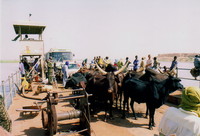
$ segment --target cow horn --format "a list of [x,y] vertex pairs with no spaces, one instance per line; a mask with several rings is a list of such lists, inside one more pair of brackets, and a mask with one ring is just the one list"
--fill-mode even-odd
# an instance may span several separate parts
[[127,68],[130,63],[129,61],[127,62],[126,63],[126,64],[121,68],[117,71],[114,72],[114,75],[116,75],[120,73],[126,69],[124,68]]
[[107,73],[107,72],[103,70],[103,69],[99,67],[99,65],[95,62],[96,65],[100,72],[104,75],[108,74]]

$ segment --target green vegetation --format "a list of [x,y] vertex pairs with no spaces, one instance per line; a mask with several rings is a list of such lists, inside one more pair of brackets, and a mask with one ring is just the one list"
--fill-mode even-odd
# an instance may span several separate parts
[[0,60],[0,63],[18,63],[20,61],[14,60]]

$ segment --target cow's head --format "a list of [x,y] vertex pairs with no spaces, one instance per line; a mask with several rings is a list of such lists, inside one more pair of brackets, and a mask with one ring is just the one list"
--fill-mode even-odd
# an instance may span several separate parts
[[116,87],[116,77],[113,72],[108,72],[106,76],[108,83],[108,93],[111,93],[115,91]]
[[166,85],[169,91],[169,93],[171,93],[177,90],[185,88],[184,87],[180,82],[181,80],[180,79],[175,77],[169,76],[167,80]]
[[[127,68],[130,63],[131,62],[127,62],[123,67],[118,70],[114,72],[114,75],[117,75],[125,70],[125,68]],[[107,72],[100,67],[98,67],[100,66],[96,63],[95,62],[96,66],[103,75],[105,75],[109,72]]]

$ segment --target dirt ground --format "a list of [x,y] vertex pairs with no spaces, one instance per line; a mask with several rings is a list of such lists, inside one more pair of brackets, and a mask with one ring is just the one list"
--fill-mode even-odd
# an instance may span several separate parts
[[[136,120],[133,119],[133,115],[131,113],[127,114],[129,116],[125,119],[121,119],[121,111],[115,109],[114,112],[114,118],[113,120],[109,120],[106,122],[103,121],[104,116],[104,112],[101,112],[91,118],[91,128],[92,132],[91,135],[94,136],[158,136],[159,132],[158,133],[157,127],[161,118],[162,118],[163,113],[169,106],[173,106],[174,105],[166,104],[157,109],[155,115],[155,120],[156,126],[153,130],[149,130],[148,128],[148,124],[149,120],[143,117],[145,115],[146,105],[144,104],[139,104],[135,103],[135,110],[138,114],[138,119]],[[39,114],[33,115],[28,114],[23,116],[20,116],[20,112],[17,112],[16,109],[21,109],[23,105],[24,106],[27,106],[34,105],[35,100],[31,100],[20,97],[22,96],[17,95],[14,99],[13,103],[11,106],[8,111],[11,118],[13,122],[12,127],[12,134],[15,136],[46,136],[46,133],[42,126],[41,113],[40,111]],[[42,97],[46,96],[43,94],[38,97],[44,98]],[[63,124],[61,123],[59,122],[59,124]]]

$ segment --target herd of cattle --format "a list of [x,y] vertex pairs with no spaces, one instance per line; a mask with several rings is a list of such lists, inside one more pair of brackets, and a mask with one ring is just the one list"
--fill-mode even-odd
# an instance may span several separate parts
[[152,129],[155,125],[154,121],[154,117],[155,109],[159,108],[163,104],[164,104],[168,95],[173,92],[179,89],[183,89],[183,85],[180,82],[181,80],[175,77],[164,75],[157,72],[151,69],[146,68],[145,73],[141,73],[133,71],[127,71],[126,69],[130,63],[128,61],[121,69],[117,70],[108,65],[105,70],[100,67],[96,64],[96,69],[90,69],[82,68],[69,79],[66,84],[65,88],[70,88],[68,87],[75,88],[80,87],[85,89],[89,94],[93,94],[93,96],[89,98],[91,112],[96,113],[102,106],[105,111],[105,122],[109,111],[109,118],[113,118],[113,105],[116,105],[116,108],[122,109],[122,101],[123,103],[123,113],[122,117],[125,118],[126,109],[129,111],[129,100],[130,104],[135,120],[137,118],[134,109],[134,102],[141,103],[146,103],[147,108],[146,113],[147,117],[149,112],[149,129]]

